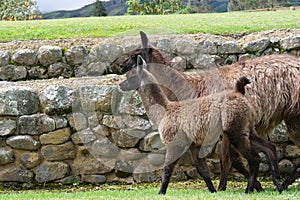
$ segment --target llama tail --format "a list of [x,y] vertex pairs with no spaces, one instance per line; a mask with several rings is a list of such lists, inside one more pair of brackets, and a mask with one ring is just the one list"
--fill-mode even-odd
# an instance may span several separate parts
[[239,92],[244,95],[245,93],[245,87],[246,85],[251,83],[249,79],[246,77],[244,76],[240,78],[239,79],[236,83],[236,91]]

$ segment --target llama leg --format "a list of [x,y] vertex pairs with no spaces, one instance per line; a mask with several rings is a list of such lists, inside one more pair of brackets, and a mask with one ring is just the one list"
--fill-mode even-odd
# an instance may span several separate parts
[[261,138],[254,132],[251,132],[250,135],[251,144],[252,144],[254,148],[261,151],[265,153],[268,158],[272,172],[272,176],[273,182],[275,185],[278,191],[281,193],[283,189],[282,185],[281,185],[279,180],[280,178],[278,166],[278,161],[276,151],[276,147],[272,143]]
[[229,149],[230,144],[228,140],[228,137],[224,136],[223,137],[221,143],[220,161],[221,172],[220,176],[220,180],[218,188],[218,190],[223,191],[227,190],[226,189],[227,183],[227,177],[229,173],[231,166],[232,163],[230,159],[230,153],[231,149]]
[[251,146],[248,134],[238,133],[233,133],[235,132],[226,135],[231,136],[233,137],[229,137],[229,140],[236,149],[245,157],[249,164],[249,171],[250,173],[248,179],[248,184],[245,193],[249,193],[254,191],[254,184],[258,173],[259,163],[260,158],[257,152]]
[[178,160],[176,160],[176,161],[168,165],[165,165],[163,169],[163,172],[162,183],[159,191],[158,194],[164,194],[162,195],[166,194],[167,188],[173,171],[175,166],[176,165]]
[[295,169],[286,179],[283,183],[283,189],[287,189],[289,185],[293,183],[299,176],[300,178],[300,164],[299,162]]
[[[287,133],[288,133],[291,140],[300,148],[300,115],[287,119],[285,119],[285,121],[287,128]],[[296,167],[294,171],[289,175],[283,183],[283,188],[286,189],[288,188],[288,185],[292,184],[294,181],[300,177],[300,162]]]
[[178,145],[171,144],[166,146],[166,156],[164,164],[162,180],[162,183],[159,191],[158,194],[166,194],[167,188],[173,171],[176,164],[180,158],[186,150],[186,147]]
[[[249,178],[249,171],[247,167],[244,164],[241,156],[235,148],[231,145],[230,146],[230,157],[232,165],[232,167],[238,171],[238,172],[242,174],[247,178]],[[260,192],[264,190],[261,185],[261,184],[257,179],[254,184],[254,189],[255,187],[256,191]],[[221,182],[221,179],[220,180]]]
[[216,192],[216,190],[213,185],[209,172],[209,168],[207,164],[205,156],[204,158],[199,158],[199,153],[200,147],[195,145],[192,145],[190,148],[190,149],[194,163],[198,172],[201,176],[205,182],[210,192]]

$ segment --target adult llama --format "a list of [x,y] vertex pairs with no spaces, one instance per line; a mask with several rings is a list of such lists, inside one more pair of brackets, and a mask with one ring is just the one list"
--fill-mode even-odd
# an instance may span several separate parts
[[[255,122],[255,127],[257,134],[263,137],[269,134],[283,119],[286,125],[289,138],[300,148],[300,58],[284,54],[277,54],[258,57],[213,69],[198,73],[195,75],[188,75],[181,73],[186,82],[183,84],[179,85],[165,78],[162,72],[156,68],[150,68],[149,71],[157,77],[157,81],[172,89],[163,89],[170,101],[175,101],[204,96],[229,88],[233,88],[237,80],[243,76],[247,77],[251,80],[252,84],[247,87],[246,97],[253,107],[257,115]],[[123,73],[135,67],[137,62],[137,57],[140,56],[148,63],[156,63],[167,69],[172,67],[170,62],[166,59],[160,51],[151,45],[146,34],[140,31],[142,43],[142,48],[136,49],[130,56],[121,66],[121,70]],[[242,160],[238,152],[234,148],[230,148],[230,163],[221,163],[221,167],[232,164],[232,166],[247,177],[249,176],[248,169],[243,165]],[[283,183],[284,190],[300,176],[300,162],[294,170],[286,179]],[[220,181],[219,190],[226,190],[226,177],[221,176]],[[258,181],[255,187],[258,191],[262,190],[261,186]]]
[[[272,171],[273,182],[280,193],[282,190],[282,186],[278,181],[279,176],[275,146],[270,142],[264,140],[257,136],[254,127],[255,112],[245,96],[245,85],[250,83],[249,79],[242,77],[236,82],[235,88],[229,89],[216,93],[202,97],[177,101],[170,101],[163,90],[163,84],[157,82],[156,77],[147,70],[147,66],[152,65],[151,67],[159,67],[159,64],[147,64],[139,55],[137,68],[131,69],[126,75],[126,79],[120,83],[120,88],[124,91],[137,90],[141,98],[147,114],[149,118],[158,128],[161,140],[166,146],[166,158],[164,163],[162,183],[159,194],[165,194],[167,189],[172,172],[177,162],[188,149],[191,153],[192,157],[197,170],[204,180],[210,192],[216,192],[211,180],[206,160],[207,154],[199,154],[203,148],[209,148],[215,146],[218,139],[222,136],[221,160],[226,160],[229,156],[229,145],[234,146],[248,162],[249,166],[249,175],[246,193],[253,192],[259,167],[260,158],[257,152],[261,151],[265,153],[269,160]],[[165,72],[164,75],[166,79],[176,79],[180,82],[182,76],[174,76],[174,73]],[[222,169],[223,176],[227,177],[230,168]]]

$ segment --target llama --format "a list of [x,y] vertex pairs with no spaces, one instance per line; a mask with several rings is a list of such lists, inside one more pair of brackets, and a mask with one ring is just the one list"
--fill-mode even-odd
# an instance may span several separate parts
[[[165,194],[167,190],[168,184],[174,167],[179,159],[188,149],[191,151],[193,160],[197,170],[206,183],[210,192],[216,192],[209,175],[209,170],[206,161],[205,155],[199,156],[202,146],[213,147],[221,134],[224,139],[222,146],[222,154],[229,150],[229,144],[233,145],[247,160],[249,164],[250,173],[247,187],[245,192],[248,193],[253,191],[256,178],[258,172],[259,156],[255,149],[263,150],[267,155],[270,161],[273,172],[273,181],[279,191],[283,191],[278,179],[278,170],[275,147],[268,150],[269,142],[261,139],[256,135],[252,120],[255,114],[244,95],[245,91],[244,86],[250,82],[247,78],[243,77],[237,81],[235,89],[228,90],[204,97],[179,101],[171,101],[168,99],[153,75],[145,69],[147,65],[145,61],[139,56],[137,62],[143,61],[143,64],[138,64],[136,68],[129,71],[126,76],[127,79],[120,83],[120,87],[122,91],[137,90],[141,98],[146,111],[151,121],[158,126],[158,130],[162,141],[166,146],[166,157],[164,165],[162,184],[158,194]],[[229,156],[223,156],[224,159]],[[168,74],[164,75],[169,78]]]
[[[232,88],[239,77],[244,76],[249,77],[253,83],[249,88],[246,97],[252,105],[257,115],[255,122],[255,128],[258,135],[265,136],[271,131],[284,119],[287,127],[289,138],[300,148],[300,59],[289,55],[269,55],[260,57],[238,62],[231,65],[224,66],[211,70],[205,72],[201,72],[194,76],[189,76],[181,73],[183,85],[175,84],[162,76],[157,76],[157,80],[160,82],[164,81],[164,85],[168,88],[172,87],[172,91],[164,90],[169,100],[183,100],[189,98],[195,98],[203,96],[223,90],[227,88]],[[159,50],[151,46],[149,41],[145,33],[141,32],[142,48],[135,50],[127,60],[120,66],[123,73],[136,66],[137,55],[141,56],[150,63],[155,63],[162,64],[161,69],[153,68],[148,70],[155,75],[163,74],[162,70],[168,71],[171,65],[163,56]],[[244,167],[239,155],[234,148],[230,148],[230,157],[232,162],[232,166],[247,177],[249,175],[248,170]],[[291,174],[286,179],[283,184],[284,190],[300,176],[300,162]],[[218,190],[226,190],[226,181],[221,175],[221,181]],[[255,187],[258,191],[262,190],[260,183],[257,182]],[[210,88],[211,82],[220,84],[216,87]],[[221,163],[221,167],[230,164],[228,163]],[[212,78],[218,76],[218,80]],[[184,87],[188,87],[187,92]]]

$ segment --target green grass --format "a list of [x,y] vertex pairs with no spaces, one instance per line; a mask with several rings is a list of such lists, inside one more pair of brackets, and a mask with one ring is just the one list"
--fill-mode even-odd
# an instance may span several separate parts
[[[243,189],[247,186],[245,181],[229,181],[227,191],[211,194],[207,189],[203,181],[191,181],[171,183],[165,196],[157,195],[160,184],[159,183],[145,184],[119,185],[104,185],[94,186],[90,185],[82,186],[78,185],[65,187],[65,186],[53,188],[47,188],[31,190],[20,190],[4,189],[0,190],[0,199],[18,200],[21,199],[69,199],[103,199],[107,200],[116,199],[120,199],[125,200],[129,199],[138,200],[142,199],[149,200],[164,200],[179,199],[183,200],[202,199],[220,199],[224,200],[241,199],[270,199],[274,200],[295,199],[299,199],[300,193],[300,186],[298,181],[286,191],[281,194],[273,190],[273,186],[271,182],[267,181],[263,181],[261,182],[266,191],[259,193],[255,192],[252,194],[245,194]],[[213,185],[217,185],[216,180]]]
[[0,21],[0,42],[15,40],[46,39],[46,40],[64,38],[115,37],[120,36],[135,35],[141,30],[145,30],[148,34],[167,33],[197,33],[199,32],[215,34],[240,33],[245,32],[255,32],[267,30],[286,28],[300,28],[300,11],[280,10],[282,11],[248,12],[236,12],[222,13],[200,14],[175,15],[153,16],[123,16],[79,18],[48,20],[22,21]]

